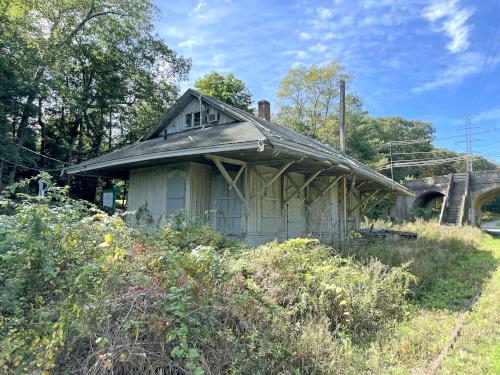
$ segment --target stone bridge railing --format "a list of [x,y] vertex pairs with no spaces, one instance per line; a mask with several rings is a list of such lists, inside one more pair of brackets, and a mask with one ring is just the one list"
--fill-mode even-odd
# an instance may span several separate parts
[[499,182],[500,180],[500,169],[496,169],[498,170],[479,171],[474,173],[472,182],[475,184],[481,184],[495,182]]
[[404,184],[406,187],[412,190],[416,190],[427,189],[431,187],[438,186],[448,185],[450,181],[450,175],[446,175],[444,176],[437,176],[424,178],[413,180],[405,181]]

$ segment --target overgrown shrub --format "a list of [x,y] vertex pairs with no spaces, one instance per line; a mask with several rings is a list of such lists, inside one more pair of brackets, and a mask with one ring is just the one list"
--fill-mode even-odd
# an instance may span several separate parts
[[[389,246],[384,242],[377,242],[358,248],[344,249],[344,255],[352,256],[366,264],[376,259],[389,266],[394,267],[406,264],[410,272],[417,277],[417,282],[412,288],[415,299],[429,299],[431,292],[438,284],[447,282],[447,275],[453,272],[469,272],[473,274],[473,270],[460,269],[462,263],[471,258],[481,259],[489,254],[476,250],[479,242],[486,235],[478,228],[467,226],[441,226],[434,222],[426,222],[420,219],[414,222],[397,225],[385,222],[373,222],[374,226],[385,227],[418,233],[418,238],[414,241],[402,241]],[[429,307],[454,307],[442,305],[429,300]],[[453,297],[447,299],[453,302]]]
[[85,203],[70,201],[64,188],[50,186],[45,197],[34,198],[13,193],[14,215],[0,215],[0,366],[3,372],[23,373],[52,372],[119,373],[147,373],[162,369],[174,373],[205,373],[280,374],[358,372],[367,371],[362,361],[354,361],[361,347],[392,322],[404,318],[406,310],[405,296],[414,277],[403,267],[390,268],[377,261],[363,263],[340,257],[330,248],[308,239],[290,240],[282,244],[272,243],[252,249],[237,245],[205,226],[175,229],[165,226],[152,231],[125,225],[119,216],[110,217]]

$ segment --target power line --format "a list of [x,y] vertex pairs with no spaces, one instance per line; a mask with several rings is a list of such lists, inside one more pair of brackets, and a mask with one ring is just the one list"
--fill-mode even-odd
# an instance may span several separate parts
[[31,167],[23,164],[21,163],[14,162],[10,160],[0,157],[0,160],[17,167],[26,169],[30,170],[41,171],[49,172],[60,171],[64,168],[52,169],[44,169],[35,167]]
[[392,168],[412,167],[423,166],[430,166],[459,161],[466,159],[464,156],[457,156],[455,157],[446,158],[438,159],[416,159],[419,161],[405,161],[397,162],[385,165],[376,169],[380,170],[384,170]]
[[[495,53],[498,47],[493,48],[494,43],[498,30],[499,23],[495,19],[497,14],[496,9],[498,5],[498,0],[496,0],[492,8],[490,24],[488,36],[485,40],[485,55],[481,69],[479,74],[478,85],[477,89],[471,97],[468,108],[470,113],[474,110],[481,96],[483,89],[484,85],[487,81],[487,77],[486,68],[491,56],[491,64],[494,60]],[[494,24],[494,28],[490,27]]]
[[24,146],[20,145],[19,145],[11,140],[10,141],[10,142],[18,147],[23,149],[34,154],[45,158],[51,160],[56,161],[63,164],[68,165],[70,164],[68,163],[58,159],[53,158],[30,149]]

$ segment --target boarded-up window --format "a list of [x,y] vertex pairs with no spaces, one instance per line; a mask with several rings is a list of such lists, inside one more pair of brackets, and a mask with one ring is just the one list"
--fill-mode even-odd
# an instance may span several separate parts
[[[227,235],[241,236],[242,232],[241,201],[233,189],[230,189],[225,179],[219,173],[212,175],[212,181],[211,190],[213,206],[215,209],[215,226],[216,230]],[[240,177],[237,184],[240,190],[242,190],[242,183],[243,177]],[[227,172],[234,178],[236,172],[232,171]]]
[[174,214],[180,210],[185,209],[185,195],[186,179],[184,173],[175,171],[169,174],[167,178],[167,214]]
[[297,187],[303,185],[305,178],[303,175],[293,173],[289,175],[286,175],[284,193],[288,202],[286,206],[286,226],[287,238],[295,238],[305,236],[305,215],[304,196],[304,192],[297,193]]
[[278,183],[276,181],[272,186],[267,189],[266,190],[261,200],[261,232],[266,234],[277,233],[278,231],[278,194],[276,190],[277,188],[275,185]]

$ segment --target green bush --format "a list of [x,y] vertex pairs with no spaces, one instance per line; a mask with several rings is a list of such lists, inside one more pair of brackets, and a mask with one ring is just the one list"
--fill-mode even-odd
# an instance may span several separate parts
[[45,197],[33,197],[16,193],[22,186],[15,186],[10,192],[15,213],[0,216],[0,367],[5,373],[70,372],[103,373],[111,370],[126,373],[142,373],[161,370],[182,373],[298,374],[303,373],[366,372],[365,364],[358,357],[362,347],[392,323],[405,317],[407,307],[405,297],[413,277],[404,266],[390,268],[377,261],[362,263],[338,255],[330,248],[308,239],[290,240],[282,244],[272,243],[252,249],[233,243],[206,226],[181,227],[177,230],[167,225],[151,231],[127,226],[119,216],[111,217],[86,204],[69,200],[66,189],[54,186],[47,182],[49,188]]
[[[344,255],[353,256],[358,260],[366,264],[376,259],[389,266],[396,267],[405,264],[418,281],[411,287],[413,294],[413,299],[424,303],[427,307],[442,308],[453,308],[463,307],[464,300],[473,296],[476,292],[475,285],[480,285],[485,273],[484,267],[489,264],[492,268],[494,264],[489,254],[478,250],[478,244],[485,235],[479,228],[464,226],[441,226],[434,222],[426,222],[421,219],[414,222],[392,227],[390,223],[378,222],[373,225],[418,233],[418,238],[414,241],[403,241],[389,245],[384,242],[375,242],[359,248],[344,249]],[[478,269],[464,269],[464,264],[473,265],[476,260]],[[455,276],[458,272],[464,275],[458,282]],[[453,306],[457,301],[459,306]]]

